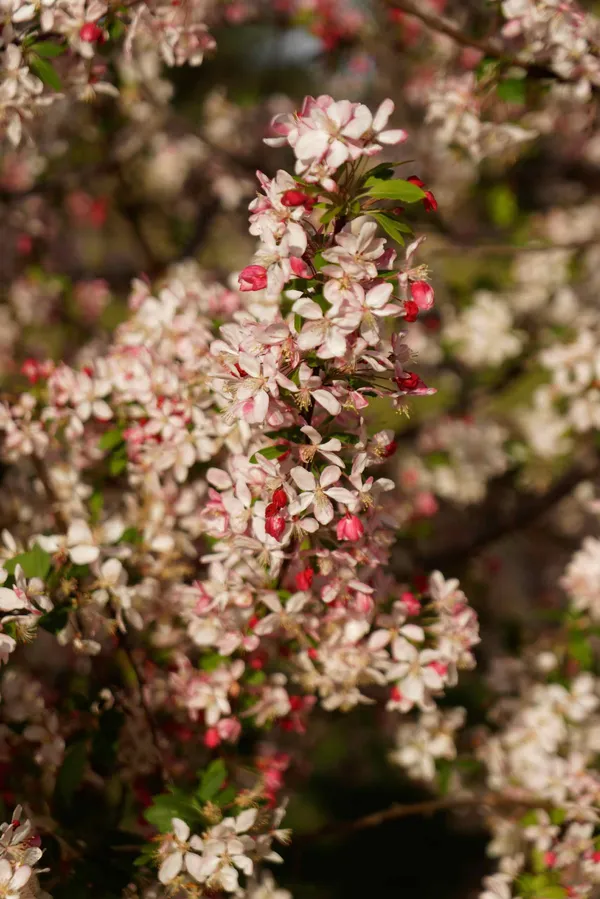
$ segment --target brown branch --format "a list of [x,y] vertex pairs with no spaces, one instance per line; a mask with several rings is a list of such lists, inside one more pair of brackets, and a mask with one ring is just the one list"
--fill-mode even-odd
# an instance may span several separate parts
[[310,832],[298,835],[294,840],[295,844],[311,841],[330,836],[343,836],[359,831],[377,827],[390,821],[410,817],[431,815],[443,811],[464,808],[545,808],[548,804],[542,800],[532,799],[522,799],[494,793],[487,793],[482,795],[468,796],[447,796],[405,805],[396,803],[386,809],[346,822],[329,824]]
[[578,464],[565,473],[542,495],[519,494],[517,504],[505,509],[497,494],[508,486],[514,491],[514,475],[506,476],[497,480],[497,490],[491,490],[486,501],[482,507],[479,525],[469,539],[458,542],[449,547],[420,554],[412,554],[412,563],[426,571],[439,569],[451,573],[488,546],[508,535],[525,529],[534,523],[574,491],[577,486],[583,481],[596,476],[600,473],[600,462],[590,459]]
[[467,241],[457,241],[452,245],[445,245],[430,248],[432,255],[441,256],[448,256],[466,252],[472,255],[510,255],[524,253],[549,252],[555,250],[562,250],[575,252],[591,248],[600,245],[600,235],[585,240],[569,243],[547,243],[531,244],[523,246],[516,245],[491,243],[471,244]]
[[449,37],[462,46],[478,49],[487,56],[503,60],[507,59],[500,45],[487,39],[478,39],[464,33],[452,22],[418,6],[410,0],[388,0],[388,5],[392,8],[413,16],[421,21],[431,29]]

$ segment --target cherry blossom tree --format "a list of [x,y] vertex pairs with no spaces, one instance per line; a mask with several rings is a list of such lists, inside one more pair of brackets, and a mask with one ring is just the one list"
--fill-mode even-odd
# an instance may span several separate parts
[[[486,849],[462,864],[461,892],[489,899],[596,897],[600,884],[598,620],[600,616],[599,468],[600,382],[597,297],[600,28],[594,9],[556,0],[496,0],[485,5],[444,0],[276,0],[183,0],[177,3],[88,0],[4,0],[0,52],[0,202],[3,224],[0,378],[1,540],[0,544],[1,896],[15,897],[298,897],[387,889],[393,862],[377,863],[368,836],[423,819],[448,848],[469,828],[484,835]],[[379,784],[383,802],[326,812],[337,778],[353,807],[363,783]],[[357,883],[346,887],[334,846],[351,856],[355,840]],[[425,897],[434,874],[421,847],[412,861]],[[436,895],[457,885],[441,863]],[[317,878],[310,873],[314,857],[325,858]]]

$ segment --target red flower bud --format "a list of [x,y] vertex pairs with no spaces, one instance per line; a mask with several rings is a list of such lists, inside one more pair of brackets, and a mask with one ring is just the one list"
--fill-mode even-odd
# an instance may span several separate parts
[[417,319],[419,312],[419,308],[416,302],[412,300],[408,300],[404,302],[405,320],[408,322],[413,322]]
[[298,590],[303,591],[310,589],[313,580],[314,572],[312,568],[308,567],[295,576],[295,585]]
[[288,505],[288,498],[286,493],[284,489],[281,487],[274,491],[271,500],[271,505],[275,506],[276,512]]
[[86,22],[81,26],[79,33],[81,40],[88,43],[92,43],[101,40],[103,37],[103,32],[101,28],[94,23],[90,22]]
[[33,242],[32,238],[29,234],[23,233],[17,237],[16,246],[17,252],[21,255],[29,255],[31,252],[33,246]]
[[392,441],[380,451],[383,458],[389,458],[394,455],[397,449],[397,441]]
[[[436,211],[438,207],[437,202],[432,192],[426,189],[423,202],[426,211]],[[406,180],[422,189],[425,189],[425,184],[421,179],[416,176],[411,176]]]
[[401,390],[408,391],[416,389],[421,383],[421,379],[415,372],[403,372],[403,375],[395,379],[398,386]]
[[424,201],[424,207],[427,212],[432,211],[437,211],[438,207],[438,204],[433,193],[430,191],[426,191]]
[[299,190],[295,189],[289,189],[282,194],[281,201],[282,205],[286,207],[296,207],[304,205],[313,205],[314,202],[310,196]]
[[218,731],[216,727],[210,727],[206,732],[204,736],[204,744],[209,748],[215,748],[221,743],[221,739],[219,735]]
[[286,523],[285,519],[281,516],[276,514],[266,518],[265,523],[265,527],[266,533],[273,537],[278,541],[279,541],[285,529]]

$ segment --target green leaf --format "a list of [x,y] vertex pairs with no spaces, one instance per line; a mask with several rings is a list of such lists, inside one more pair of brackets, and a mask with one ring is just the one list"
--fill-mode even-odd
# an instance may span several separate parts
[[70,805],[76,791],[82,782],[87,762],[88,751],[87,742],[84,738],[74,743],[68,748],[57,776],[55,790],[55,798],[66,805]]
[[118,40],[124,35],[126,31],[126,27],[124,23],[121,19],[115,19],[115,21],[110,25],[109,30],[109,35],[112,41]]
[[372,178],[383,180],[391,180],[394,176],[395,172],[393,164],[385,162],[377,165],[370,169],[367,174],[367,179]]
[[219,792],[213,801],[221,807],[228,805],[237,797],[237,790],[234,785],[230,785]]
[[342,444],[351,445],[356,445],[359,441],[359,436],[340,432],[336,432],[328,435],[328,439],[338,439]]
[[523,104],[526,99],[526,83],[525,79],[513,78],[507,78],[498,84],[496,92],[499,98],[507,102]]
[[136,528],[132,526],[126,529],[123,533],[121,537],[118,542],[120,544],[125,544],[129,543],[139,545],[142,541],[142,535],[140,531]]
[[70,605],[63,605],[55,608],[40,617],[38,622],[39,626],[50,633],[55,634],[59,632],[65,628],[68,622],[69,614],[71,607]]
[[42,82],[57,92],[62,90],[62,83],[57,73],[52,64],[39,56],[33,55],[28,59],[29,66],[34,73]]
[[266,432],[266,436],[273,439],[284,439],[291,442],[300,443],[305,442],[305,436],[299,427],[295,425],[295,427],[281,428],[276,431],[272,431]]
[[128,459],[125,446],[123,444],[109,459],[109,472],[111,476],[117,476],[123,472],[127,467]]
[[91,495],[89,502],[90,515],[93,524],[95,524],[99,521],[104,503],[104,497],[101,491],[97,490]]
[[450,785],[453,770],[453,766],[451,762],[445,759],[439,759],[436,761],[436,765],[438,780],[438,787],[439,791],[442,796],[447,795]]
[[172,830],[172,818],[178,817],[189,823],[201,817],[200,811],[192,799],[182,791],[172,787],[171,792],[153,797],[153,805],[144,811],[144,816],[146,820],[162,833],[166,833]]
[[478,80],[481,80],[494,72],[499,67],[499,62],[496,58],[490,57],[484,57],[475,69],[476,76]]
[[450,455],[447,451],[439,450],[428,454],[426,458],[429,465],[433,467],[439,467],[444,466],[449,464],[450,459]]
[[387,180],[369,177],[365,183],[369,196],[374,198],[396,200],[408,203],[413,203],[422,200],[425,196],[424,191],[419,187],[411,182],[401,179]]
[[401,245],[406,244],[402,233],[411,233],[411,229],[401,223],[382,213],[369,213],[378,223],[390,237]]
[[569,655],[577,661],[583,669],[589,670],[593,667],[594,657],[593,649],[590,641],[586,635],[580,631],[575,631],[570,634],[568,642],[568,649]]
[[202,774],[200,784],[197,793],[198,798],[204,802],[209,801],[214,798],[223,784],[227,776],[227,770],[223,761],[219,759],[212,762]]
[[120,427],[114,428],[107,431],[101,436],[98,442],[98,446],[100,449],[110,451],[123,442],[123,428]]
[[494,224],[503,228],[507,228],[514,224],[518,216],[519,210],[517,200],[514,193],[508,185],[504,184],[499,184],[492,188],[488,195],[488,207],[490,216]]
[[278,458],[285,453],[289,451],[289,447],[285,445],[276,445],[263,448],[251,457],[249,461],[254,464],[257,462],[256,455],[259,454],[270,460],[273,459]]
[[322,216],[320,220],[321,224],[326,225],[330,223],[334,219],[339,216],[342,211],[343,207],[340,205],[330,207]]
[[198,664],[201,669],[205,671],[210,672],[215,670],[222,665],[226,658],[217,652],[208,652],[201,657]]
[[5,562],[3,566],[8,573],[14,575],[17,564],[21,566],[25,577],[30,578],[35,577],[45,579],[51,567],[51,556],[36,544],[30,551],[18,555],[12,559]]
[[28,48],[40,57],[49,58],[57,57],[66,52],[66,45],[62,45],[48,41],[41,41],[33,44]]

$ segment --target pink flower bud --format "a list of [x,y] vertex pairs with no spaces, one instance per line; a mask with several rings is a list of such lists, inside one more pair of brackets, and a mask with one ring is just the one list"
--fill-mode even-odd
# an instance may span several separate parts
[[421,607],[419,602],[412,592],[406,591],[401,594],[401,601],[405,607],[408,615],[411,616],[417,615],[421,612]]
[[226,740],[230,742],[234,742],[238,740],[241,732],[241,725],[237,718],[232,717],[220,719],[215,729],[216,729],[221,740]]
[[445,677],[448,670],[448,665],[440,661],[435,661],[430,663],[429,667],[435,671],[440,677]]
[[267,271],[263,266],[257,265],[249,265],[240,272],[238,281],[239,285],[239,289],[243,292],[260,290],[266,287],[267,283]]
[[415,499],[415,513],[424,517],[430,517],[436,514],[438,510],[438,504],[434,496],[431,492],[420,492]]
[[426,282],[421,280],[419,281],[412,282],[410,288],[412,300],[421,311],[427,311],[432,308],[434,301],[434,292],[430,285]]
[[308,279],[312,274],[310,267],[299,257],[292,256],[290,259],[290,265],[293,272],[297,277]]
[[218,731],[216,727],[209,727],[205,734],[203,741],[205,745],[209,748],[216,748],[221,742],[221,738]]
[[265,527],[266,533],[273,537],[278,541],[279,541],[285,529],[286,522],[282,516],[275,514],[265,519]]
[[364,535],[364,528],[359,518],[355,515],[348,513],[337,523],[336,532],[338,540],[351,541],[359,540]]

